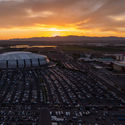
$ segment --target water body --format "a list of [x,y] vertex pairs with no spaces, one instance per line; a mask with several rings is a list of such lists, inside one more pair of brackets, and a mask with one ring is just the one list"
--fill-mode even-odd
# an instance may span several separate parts
[[13,45],[15,46],[10,46],[10,48],[56,48],[58,46],[53,46],[49,45],[51,46],[45,45],[39,45],[35,46],[25,45]]

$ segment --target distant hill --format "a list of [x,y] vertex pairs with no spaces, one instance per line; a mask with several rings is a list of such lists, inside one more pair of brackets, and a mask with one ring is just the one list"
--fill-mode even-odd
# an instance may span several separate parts
[[125,37],[112,37],[114,36],[108,37],[94,37],[78,36],[58,36],[54,37],[35,37],[31,38],[17,39],[4,40],[0,40],[0,44],[1,46],[6,45],[4,46],[9,45],[21,44],[36,45],[78,45],[89,44],[89,43],[91,44],[95,43],[95,44],[97,43],[113,45],[116,44],[121,44],[119,45],[124,44],[125,46]]
[[109,37],[93,37],[79,36],[57,36],[53,37],[35,37],[31,38],[19,39],[10,39],[10,41],[77,41],[75,40],[79,41],[83,41],[88,40],[86,41],[90,40],[88,41],[93,40],[91,41],[98,40],[96,41],[101,40],[103,41],[108,40],[125,40],[125,37],[111,37],[113,36]]

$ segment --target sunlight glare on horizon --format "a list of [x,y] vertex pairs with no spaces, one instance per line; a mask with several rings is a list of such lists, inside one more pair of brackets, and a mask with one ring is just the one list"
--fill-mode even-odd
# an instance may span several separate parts
[[113,1],[109,0],[0,0],[0,39],[26,38],[33,37],[45,37],[58,36],[56,35],[63,36],[73,35],[84,36],[95,36],[99,37],[104,36],[110,36],[125,37],[125,31],[124,33],[125,25],[125,0],[120,0],[119,2],[116,0]]

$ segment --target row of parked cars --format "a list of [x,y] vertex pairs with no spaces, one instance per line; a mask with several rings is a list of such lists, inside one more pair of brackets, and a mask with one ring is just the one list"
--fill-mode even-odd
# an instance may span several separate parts
[[[112,113],[113,110],[118,112],[124,109],[124,99],[118,96],[113,90],[109,90],[107,86],[89,76],[89,74],[79,70],[81,65],[78,64],[78,67],[70,62],[70,65],[68,62],[64,64],[68,67],[64,67],[56,66],[47,68],[43,67],[31,69],[23,69],[13,70],[6,72],[5,70],[0,72],[0,103],[1,107],[0,112],[0,124],[7,124],[12,122],[14,124],[20,123],[21,124],[25,123],[25,125],[28,124],[36,125],[39,124],[40,115],[40,111],[39,109],[43,107],[47,107],[49,111],[50,119],[52,125],[84,125],[82,124],[88,125],[111,124],[109,125],[122,124],[124,123],[118,120]],[[83,69],[86,70],[86,67],[84,65]],[[11,115],[11,117],[8,116]]]

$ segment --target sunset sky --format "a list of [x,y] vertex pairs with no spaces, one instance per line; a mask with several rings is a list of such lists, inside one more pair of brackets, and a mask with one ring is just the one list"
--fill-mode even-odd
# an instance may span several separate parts
[[86,36],[116,36],[125,37],[125,0],[0,0],[0,39],[20,38],[39,37],[61,36],[73,35]]

